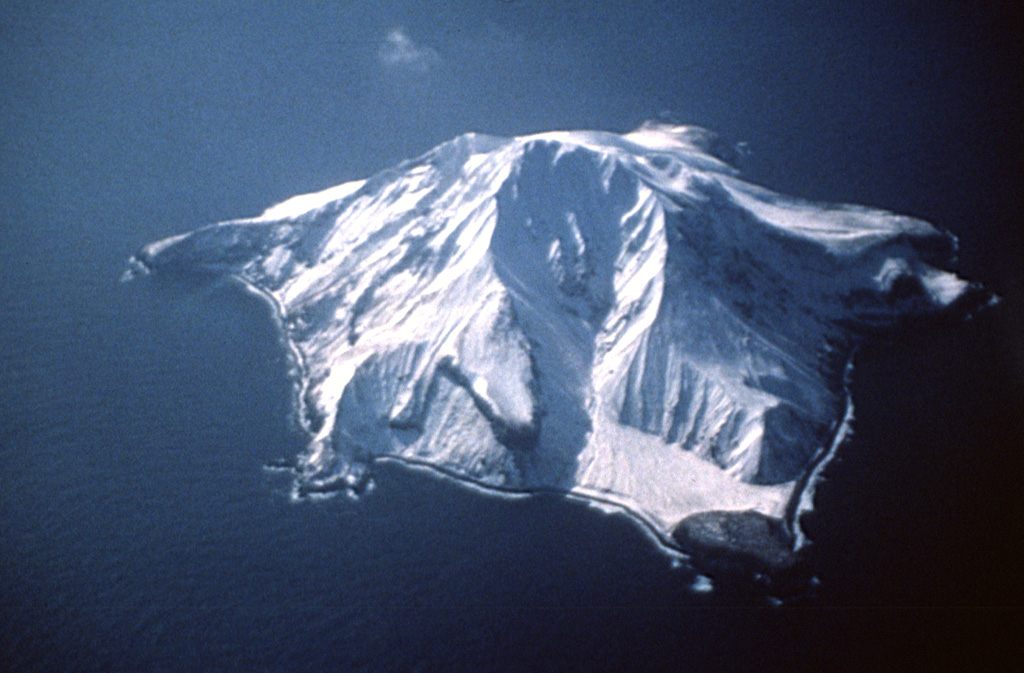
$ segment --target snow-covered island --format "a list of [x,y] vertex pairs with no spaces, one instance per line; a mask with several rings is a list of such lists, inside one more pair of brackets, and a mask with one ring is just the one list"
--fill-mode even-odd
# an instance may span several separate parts
[[741,180],[707,130],[647,123],[634,133],[554,132],[514,138],[466,134],[373,177],[286,200],[257,217],[224,222],[144,246],[130,261],[129,276],[150,273],[205,273],[237,279],[272,302],[294,362],[297,409],[309,446],[294,462],[296,495],[364,487],[375,462],[384,459],[420,464],[498,492],[552,490],[623,508],[671,547],[715,535],[714,530],[765,529],[791,549],[805,544],[799,516],[812,507],[815,482],[847,431],[853,410],[845,384],[858,341],[907,317],[952,309],[972,287],[949,271],[957,242],[924,221],[863,207],[812,203],[780,195]]

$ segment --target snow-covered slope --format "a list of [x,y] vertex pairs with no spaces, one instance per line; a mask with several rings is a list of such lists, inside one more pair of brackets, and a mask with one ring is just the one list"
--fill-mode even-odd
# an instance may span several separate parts
[[257,217],[220,223],[146,246],[131,261],[133,272],[169,271],[223,274],[240,279],[274,302],[296,363],[297,401],[310,444],[296,464],[299,493],[361,484],[376,458],[391,457],[433,465],[455,476],[500,489],[554,489],[624,506],[667,538],[679,521],[697,512],[754,510],[778,518],[809,506],[814,473],[836,443],[850,412],[842,378],[853,347],[862,335],[905,316],[944,309],[965,293],[969,285],[941,268],[952,259],[956,241],[923,221],[859,207],[815,204],[781,196],[745,182],[714,151],[715,137],[699,128],[646,125],[632,133],[556,132],[509,139],[467,134],[370,178],[287,200]]

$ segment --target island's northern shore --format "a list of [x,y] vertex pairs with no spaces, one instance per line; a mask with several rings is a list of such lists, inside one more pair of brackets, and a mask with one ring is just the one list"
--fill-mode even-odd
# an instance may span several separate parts
[[[731,568],[749,558],[766,559],[763,548],[766,538],[758,535],[716,539],[706,533],[702,536],[688,533],[693,523],[706,515],[743,520],[749,515],[770,522],[773,562],[754,563],[755,572],[770,572],[777,569],[786,570],[795,563],[795,555],[810,542],[798,522],[802,515],[813,510],[813,495],[825,469],[849,434],[854,407],[848,389],[853,366],[851,358],[845,369],[844,387],[848,393],[846,411],[830,445],[822,450],[804,477],[798,481],[786,505],[784,518],[772,517],[753,511],[722,512],[718,510],[693,514],[686,517],[670,530],[665,530],[629,504],[609,494],[601,494],[586,489],[572,490],[538,487],[523,489],[485,483],[440,465],[408,457],[391,455],[375,456],[368,467],[377,464],[395,464],[451,481],[489,496],[518,499],[535,495],[556,495],[589,505],[604,512],[621,514],[636,524],[661,552],[672,559],[699,560],[715,559],[710,563],[701,563],[711,569],[724,565]],[[304,434],[312,436],[305,394],[308,387],[308,372],[302,352],[286,332],[287,315],[281,302],[270,292],[238,274],[229,274],[229,281],[244,292],[265,302],[289,355],[289,376],[294,380],[294,417]],[[354,483],[340,478],[311,482],[302,474],[297,458],[290,466],[294,481],[292,493],[296,500],[312,495],[327,496],[339,492],[361,495],[371,474]],[[779,545],[786,547],[786,553],[781,553]],[[274,464],[271,469],[280,469],[282,465]]]
[[[755,586],[770,593],[802,593],[814,583],[814,578],[800,568],[801,552],[810,542],[799,519],[814,508],[814,495],[826,469],[850,435],[853,416],[853,403],[850,389],[853,360],[852,354],[844,370],[845,412],[834,433],[831,443],[820,451],[806,472],[795,484],[780,519],[753,510],[735,511],[710,510],[687,515],[670,530],[666,530],[621,499],[584,489],[572,490],[539,487],[515,488],[481,482],[451,469],[422,460],[394,455],[375,456],[367,466],[392,464],[460,485],[490,497],[518,499],[541,495],[558,496],[587,505],[606,513],[624,515],[673,563],[684,562],[697,575],[692,588],[700,593],[708,589],[708,576],[726,580],[733,585]],[[275,295],[239,274],[229,274],[225,277],[231,285],[265,303],[287,352],[289,363],[288,375],[293,381],[293,408],[298,428],[310,438],[314,435],[307,409],[308,370],[302,352],[288,334],[286,311]],[[342,492],[356,497],[373,488],[373,472],[369,469],[355,482],[340,477],[311,481],[300,468],[301,454],[293,458],[284,458],[265,465],[265,469],[289,471],[292,479],[291,497],[297,501],[312,497],[329,497]],[[126,274],[148,275],[151,269],[138,259]]]

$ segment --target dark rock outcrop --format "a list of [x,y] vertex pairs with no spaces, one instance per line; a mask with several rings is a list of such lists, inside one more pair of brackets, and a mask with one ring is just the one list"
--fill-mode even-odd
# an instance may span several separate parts
[[691,556],[691,562],[697,570],[715,578],[725,580],[734,587],[758,587],[772,594],[803,594],[813,581],[801,563],[799,554],[793,550],[793,540],[780,519],[767,516],[755,511],[736,512],[726,511],[710,511],[695,514],[684,519],[674,529],[672,536],[681,549]]

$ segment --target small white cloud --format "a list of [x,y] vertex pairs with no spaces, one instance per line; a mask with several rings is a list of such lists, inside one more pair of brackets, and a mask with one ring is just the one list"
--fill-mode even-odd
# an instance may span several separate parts
[[390,67],[399,68],[424,73],[441,62],[441,57],[435,50],[429,47],[418,45],[406,35],[403,28],[397,27],[388,31],[379,50],[379,56],[383,64]]

